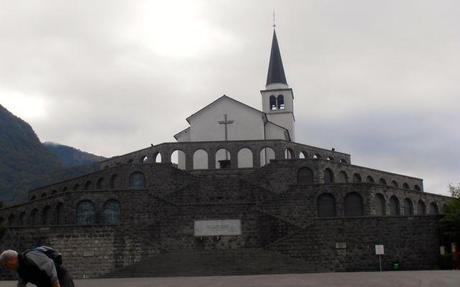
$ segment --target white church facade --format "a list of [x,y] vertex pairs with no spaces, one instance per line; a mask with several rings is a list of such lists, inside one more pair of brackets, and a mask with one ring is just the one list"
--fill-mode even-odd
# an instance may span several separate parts
[[[174,136],[178,142],[187,142],[241,140],[262,140],[279,139],[289,141],[295,141],[294,95],[292,90],[287,83],[279,47],[275,30],[274,30],[267,79],[265,90],[261,90],[262,102],[261,110],[254,108],[232,98],[224,95],[187,118],[189,126]],[[229,167],[231,159],[230,154],[224,150],[219,150],[216,155],[216,168]],[[208,162],[206,154],[197,152],[194,156],[194,169],[207,169]],[[241,167],[252,167],[252,158],[245,156],[244,152],[239,155],[238,162]],[[273,151],[269,150],[261,153],[261,163],[265,164],[275,157]],[[178,165],[180,169],[185,169],[185,156],[180,152],[178,158]]]

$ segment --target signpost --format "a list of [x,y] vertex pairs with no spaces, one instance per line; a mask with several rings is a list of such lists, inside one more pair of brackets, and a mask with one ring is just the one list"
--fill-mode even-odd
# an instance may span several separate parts
[[383,254],[384,256],[384,245],[375,245],[375,250],[376,256],[377,254],[379,258],[379,262],[380,272],[382,272],[382,263],[381,258]]

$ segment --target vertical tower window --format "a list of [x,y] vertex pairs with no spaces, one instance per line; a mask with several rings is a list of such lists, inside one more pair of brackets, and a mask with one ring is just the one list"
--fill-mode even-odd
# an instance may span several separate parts
[[271,95],[269,99],[270,103],[270,110],[272,111],[277,109],[277,105],[276,101],[277,101],[275,96],[273,94],[272,97]]
[[283,110],[285,109],[284,96],[282,95],[278,95],[277,100],[277,106],[278,110]]

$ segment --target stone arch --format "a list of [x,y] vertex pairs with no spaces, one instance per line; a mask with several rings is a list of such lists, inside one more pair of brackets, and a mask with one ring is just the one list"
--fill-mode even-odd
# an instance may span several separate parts
[[420,199],[417,204],[417,214],[420,215],[426,215],[426,206],[423,200]]
[[48,195],[47,194],[45,191],[44,193],[42,193],[40,197],[43,198],[44,198]]
[[431,202],[429,206],[429,210],[428,211],[430,215],[438,215],[439,213],[439,209],[437,203],[433,202]]
[[65,222],[64,217],[64,204],[61,202],[59,202],[56,206],[55,219],[55,223],[59,225],[64,223]]
[[251,149],[247,148],[242,148],[238,151],[237,158],[237,164],[238,168],[252,168],[253,166],[253,154]]
[[347,160],[343,159],[339,159],[341,160],[339,162],[343,164],[347,164],[348,163]]
[[380,178],[379,183],[379,184],[383,185],[387,185],[387,183],[385,179],[384,178]]
[[98,190],[103,189],[104,185],[104,179],[105,178],[101,177],[97,180],[96,187]]
[[147,163],[149,162],[149,158],[148,155],[143,155],[142,157],[141,155],[140,162],[142,164]]
[[34,196],[31,197],[31,200],[35,200],[36,198],[35,194]]
[[285,105],[284,96],[280,94],[279,96],[278,94],[277,101],[277,109],[279,110],[283,110],[285,109]]
[[[22,212],[21,212],[19,217],[18,220],[18,225],[22,226],[26,224],[25,219],[26,221],[26,212],[24,211]],[[0,224],[1,226],[1,221]]]
[[405,182],[405,184],[404,182],[402,187],[405,189],[410,189],[409,184]]
[[376,215],[381,216],[387,215],[386,214],[386,202],[385,198],[382,194],[378,193],[375,196],[375,209]]
[[161,163],[162,161],[162,156],[160,152],[156,152],[153,156],[153,159],[155,163]]
[[312,170],[310,168],[306,167],[303,167],[299,169],[297,175],[297,183],[300,184],[313,184],[314,180],[314,174]]
[[260,165],[261,167],[269,163],[271,160],[276,159],[275,152],[273,148],[269,147],[265,147],[260,150]]
[[10,214],[8,218],[8,226],[12,226],[16,225],[16,218],[14,214]]
[[421,190],[420,186],[416,184],[415,186],[414,184],[414,190],[418,191],[422,191]]
[[353,183],[361,183],[362,181],[361,175],[357,173],[354,173],[353,176]]
[[393,195],[390,199],[389,205],[390,209],[390,215],[391,215],[395,216],[400,215],[400,206],[399,199],[395,196]]
[[79,202],[78,202],[77,206],[76,215],[76,223],[79,225],[89,225],[96,224],[96,210],[95,205],[92,201],[88,200],[83,200]]
[[170,162],[177,166],[178,169],[185,170],[186,168],[186,156],[185,152],[179,149],[176,149],[171,153]]
[[80,186],[77,182],[73,187],[74,192],[75,191],[79,190]]
[[110,199],[105,202],[103,209],[103,223],[109,225],[116,225],[120,224],[121,216],[121,205],[119,201],[114,199]]
[[305,151],[300,151],[298,155],[298,158],[301,159],[306,159],[308,157],[308,153],[304,152]]
[[34,208],[31,212],[29,216],[29,220],[28,221],[29,225],[31,225],[32,226],[37,225],[39,217],[38,219],[38,209],[36,208]]
[[414,209],[412,200],[408,198],[406,198],[404,199],[403,214],[405,216],[413,216],[414,214]]
[[335,180],[333,171],[329,168],[326,168],[324,171],[324,183],[328,184],[329,183],[334,183]]
[[321,155],[317,153],[314,153],[312,157],[314,159],[321,159]]
[[65,186],[62,188],[62,192],[66,192],[68,190],[67,186]]
[[277,104],[276,97],[273,95],[271,95],[269,99],[269,109],[272,111],[277,109]]
[[391,184],[393,185],[391,186],[398,188],[399,186],[399,185],[396,180],[392,180]]
[[47,225],[51,223],[50,217],[51,215],[51,207],[48,205],[42,209],[41,220],[41,224],[43,225]]
[[86,182],[84,186],[84,190],[89,190],[90,189],[92,184],[91,180],[90,180],[86,181]]
[[56,194],[57,192],[56,188],[55,190],[54,188],[51,192],[52,195]]
[[295,158],[294,151],[290,148],[286,148],[284,151],[284,158],[287,159],[291,159]]
[[340,171],[338,176],[339,182],[344,183],[348,183],[348,176],[346,172],[344,171]]
[[193,168],[194,170],[199,169],[208,169],[208,154],[206,150],[202,149],[198,149],[194,151],[193,156]]
[[130,188],[139,189],[144,189],[146,185],[145,182],[145,177],[143,173],[139,171],[138,171],[131,173],[129,176],[129,186]]
[[366,182],[369,183],[375,183],[375,181],[373,177],[369,175],[366,177]]
[[326,160],[330,161],[334,161],[334,157],[330,156],[328,156],[327,155]]
[[231,161],[232,161],[230,152],[228,149],[224,148],[221,148],[217,150],[215,154],[215,168],[218,169],[227,168],[231,168]]
[[119,187],[119,178],[117,174],[113,174],[112,176],[111,174],[110,183],[110,189],[114,189]]
[[347,216],[362,216],[364,213],[364,208],[363,199],[361,195],[359,193],[355,192],[350,192],[345,196],[344,201],[344,215]]
[[328,193],[322,193],[317,199],[317,211],[318,217],[335,217],[336,215],[336,202],[335,198],[332,194]]

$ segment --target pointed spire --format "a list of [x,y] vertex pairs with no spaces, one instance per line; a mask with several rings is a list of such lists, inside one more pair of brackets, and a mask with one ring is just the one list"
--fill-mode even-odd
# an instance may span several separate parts
[[266,86],[271,84],[278,83],[287,84],[286,78],[283,65],[279,47],[278,43],[275,28],[273,34],[273,38],[272,42],[270,58]]

